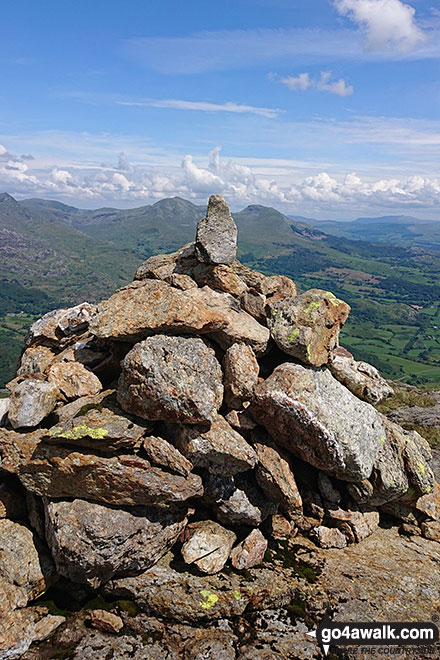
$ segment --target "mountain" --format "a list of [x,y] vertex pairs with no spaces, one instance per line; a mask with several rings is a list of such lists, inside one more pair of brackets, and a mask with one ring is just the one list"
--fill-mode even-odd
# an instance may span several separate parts
[[[336,235],[339,227],[363,228],[370,239],[379,223],[330,223],[335,235],[324,231],[325,222],[314,228],[310,223],[315,221],[298,216],[290,219],[272,207],[251,205],[233,215],[239,230],[239,256],[243,262],[268,274],[285,274],[295,279],[300,290],[311,288],[329,289],[352,305],[352,312],[342,334],[343,343],[359,357],[379,366],[387,377],[414,381],[419,384],[440,382],[440,343],[437,338],[440,325],[440,255],[436,250],[410,245],[392,245]],[[92,210],[79,209],[51,200],[30,199],[18,202],[5,193],[0,199],[0,379],[4,383],[14,370],[23,334],[34,318],[55,307],[74,304],[86,300],[93,302],[106,296],[129,281],[141,261],[156,252],[171,252],[193,239],[197,221],[205,215],[206,208],[178,197],[160,200],[154,204],[126,210],[107,208]],[[394,225],[402,230],[412,226],[401,222]]]
[[406,215],[393,215],[378,217],[362,217],[350,222],[346,222],[326,220],[321,221],[308,218],[307,222],[318,229],[331,235],[344,237],[349,239],[388,243],[394,245],[403,245],[440,250],[440,221],[428,220]]

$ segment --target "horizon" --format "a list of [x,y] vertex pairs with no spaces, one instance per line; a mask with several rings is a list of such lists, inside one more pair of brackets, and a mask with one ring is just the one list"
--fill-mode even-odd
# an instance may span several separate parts
[[73,5],[50,2],[41,6],[26,0],[4,6],[3,17],[9,28],[0,45],[3,80],[0,102],[0,185],[17,198],[54,196],[64,203],[80,207],[136,207],[177,194],[199,204],[214,189],[225,196],[233,208],[254,203],[278,207],[286,214],[345,220],[357,216],[413,215],[435,220],[440,196],[439,150],[440,140],[438,61],[440,54],[440,12],[425,0],[317,0],[306,4],[300,0],[227,0],[221,5],[194,0],[188,3],[133,0],[128,7],[119,0],[110,0],[105,6],[80,0]]
[[[34,200],[59,203],[75,208],[82,211],[96,211],[102,209],[111,209],[119,211],[127,210],[133,210],[155,205],[170,199],[178,199],[199,206],[207,206],[208,201],[197,204],[193,201],[178,195],[158,199],[150,204],[114,206],[82,206],[71,204],[66,204],[58,199],[53,198],[35,197],[28,197],[18,198],[6,191],[2,191],[0,195],[8,195],[18,202],[22,202]],[[416,220],[429,223],[434,222],[439,222],[438,218],[434,219],[424,218],[403,213],[399,214],[389,214],[381,216],[359,216],[347,219],[339,219],[319,218],[307,216],[302,216],[299,214],[291,214],[293,217],[304,218],[304,220],[313,220],[319,222],[354,222],[360,218],[373,219],[391,218],[398,217],[412,217]],[[265,208],[271,208],[280,213],[289,219],[293,219],[290,216],[284,213],[274,206],[270,206],[265,204],[250,203],[243,207],[232,204],[228,205],[233,213],[237,213],[251,206],[261,206]]]

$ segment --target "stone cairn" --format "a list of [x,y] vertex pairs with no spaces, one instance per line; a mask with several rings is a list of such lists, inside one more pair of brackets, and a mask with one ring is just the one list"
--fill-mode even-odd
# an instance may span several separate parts
[[[261,564],[270,539],[307,535],[323,548],[340,548],[363,540],[377,529],[382,513],[394,517],[404,532],[440,541],[440,487],[434,482],[429,445],[422,437],[391,422],[372,407],[393,392],[374,367],[358,361],[338,345],[339,332],[351,308],[328,291],[313,289],[298,295],[294,282],[285,276],[264,276],[236,260],[237,228],[221,195],[211,196],[206,217],[198,223],[196,241],[171,254],[153,256],[140,265],[133,282],[96,306],[87,303],[48,313],[30,327],[15,379],[8,386],[11,396],[0,403],[0,657],[18,657],[34,639],[43,639],[65,619],[54,615],[38,616],[38,608],[24,607],[60,579],[112,595],[128,594],[151,609],[176,586],[159,562],[171,550],[188,568],[176,576],[188,586],[200,574],[208,581],[229,562],[234,574]],[[243,612],[253,597],[250,591],[233,590],[228,603],[205,588],[194,607],[219,614]],[[168,603],[164,612],[172,619],[174,610]]]

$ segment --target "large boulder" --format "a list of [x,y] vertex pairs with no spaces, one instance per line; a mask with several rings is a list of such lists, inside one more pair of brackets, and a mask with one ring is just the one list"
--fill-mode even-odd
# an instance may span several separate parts
[[17,385],[13,391],[9,400],[9,406],[8,417],[11,424],[14,429],[30,427],[35,427],[45,418],[50,414],[55,407],[57,399],[60,393],[56,384],[32,378],[27,378]]
[[223,398],[222,371],[213,351],[201,339],[163,336],[156,336],[137,344],[125,357],[118,387],[118,401],[123,409],[144,419],[194,424],[214,421]]
[[282,351],[299,359],[304,363],[315,366],[320,366],[329,362],[338,343],[340,329],[344,324],[349,314],[350,308],[346,303],[338,299],[330,292],[317,289],[312,289],[299,296],[292,296],[284,298],[270,305],[271,312],[268,323],[272,336],[278,346]]
[[30,434],[30,436],[4,433],[0,435],[0,461],[1,469],[19,476],[20,480],[27,490],[38,495],[53,498],[68,498],[73,497],[92,500],[112,505],[131,506],[156,504],[160,505],[180,503],[203,494],[202,481],[198,475],[190,474],[186,477],[166,472],[156,467],[152,467],[148,461],[135,455],[121,455],[110,457],[97,456],[54,445],[50,442],[43,442],[41,435]]
[[379,373],[376,368],[365,362],[358,362],[351,358],[337,354],[330,363],[329,367],[334,377],[349,389],[354,394],[360,398],[372,404],[377,404],[393,394],[393,389]]
[[276,368],[270,377],[254,389],[253,413],[257,420],[265,426],[275,441],[322,471],[346,481],[359,481],[370,476],[386,434],[379,413],[370,405],[358,399],[335,379],[327,369],[313,369],[290,363],[285,363]]
[[200,260],[207,263],[228,265],[232,263],[236,257],[237,245],[237,228],[226,203],[221,195],[212,195],[209,200],[206,217],[198,222],[196,240],[196,251]]
[[186,525],[187,520],[185,512],[169,510],[165,508],[137,508],[130,511],[109,507],[75,498],[73,502],[59,501],[46,503],[46,538],[56,565],[58,573],[75,582],[84,583],[96,588],[114,576],[123,576],[148,569],[171,548]]
[[192,462],[194,466],[206,468],[212,473],[225,476],[230,476],[253,468],[257,462],[257,456],[254,450],[238,432],[233,429],[220,414],[210,427],[189,426],[177,425],[170,428],[170,434],[180,451]]

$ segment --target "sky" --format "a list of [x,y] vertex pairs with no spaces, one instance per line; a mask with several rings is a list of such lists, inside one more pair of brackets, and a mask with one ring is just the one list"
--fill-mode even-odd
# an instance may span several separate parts
[[84,208],[140,206],[177,195],[201,204],[213,193],[221,193],[234,210],[252,204],[270,205],[286,213],[324,219],[352,219],[358,216],[403,214],[440,220],[440,8],[425,0],[298,0],[74,0],[16,0],[2,5],[2,37],[0,41],[0,188],[17,198],[42,197]]

